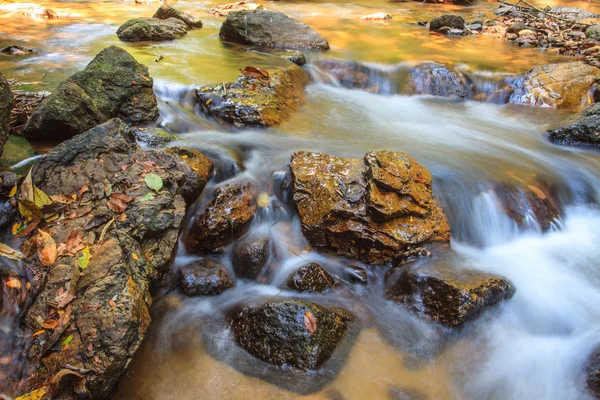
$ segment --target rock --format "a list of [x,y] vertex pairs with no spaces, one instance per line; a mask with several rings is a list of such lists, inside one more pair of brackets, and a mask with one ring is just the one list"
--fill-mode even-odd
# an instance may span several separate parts
[[268,235],[262,235],[258,237],[250,237],[235,244],[232,251],[232,263],[234,271],[238,277],[252,280],[256,280],[261,274],[269,261],[270,251],[270,239]]
[[223,85],[209,86],[201,88],[196,92],[201,111],[214,118],[220,123],[240,127],[268,127],[277,125],[297,110],[304,100],[304,87],[311,80],[304,70],[293,65],[285,69],[276,68],[258,69],[251,67],[246,67],[235,82],[225,84],[225,91]]
[[535,32],[531,30],[527,29],[524,29],[518,32],[518,36],[521,38],[529,36],[535,36]]
[[598,18],[599,16],[598,14],[594,14],[585,10],[578,8],[574,7],[560,6],[555,6],[550,9],[549,12],[550,13],[564,19],[579,20],[591,18]]
[[339,282],[330,274],[317,263],[309,263],[299,268],[289,279],[287,285],[289,288],[298,292],[318,293],[322,293],[339,286]]
[[506,35],[506,39],[510,41],[513,41],[517,39],[518,38],[518,34],[514,33],[509,33],[507,34]]
[[[136,144],[128,126],[118,119],[113,119],[55,147],[33,167],[33,183],[51,197],[60,195],[62,210],[55,202],[55,208],[61,217],[45,224],[44,230],[58,246],[58,256],[50,267],[41,265],[34,255],[28,258],[28,266],[37,278],[32,281],[33,302],[24,315],[22,337],[26,338],[26,392],[49,384],[60,371],[66,369],[88,370],[83,376],[63,380],[59,391],[52,398],[110,398],[143,339],[150,322],[151,288],[159,283],[175,255],[179,231],[186,213],[186,203],[180,192],[185,185],[200,187],[200,178],[186,165],[163,151],[144,152]],[[162,177],[162,189],[154,191],[138,180],[151,172]],[[33,334],[43,329],[43,321],[59,320],[56,328]],[[37,232],[25,242],[22,250],[35,245]],[[67,200],[76,194],[78,201]],[[193,176],[198,182],[187,182]]]
[[283,301],[272,301],[256,307],[246,308],[232,321],[232,332],[237,343],[249,353],[265,362],[279,366],[288,366],[302,371],[317,370],[331,357],[335,350],[346,334],[349,324],[353,321],[353,317],[343,310],[327,308],[312,302],[296,300],[285,300]]
[[197,216],[182,239],[188,251],[199,252],[214,252],[236,240],[246,233],[255,214],[257,209],[256,197],[257,193],[256,185],[251,181],[240,181],[242,182],[229,184],[215,190],[214,199],[202,213]]
[[3,152],[4,145],[8,139],[10,129],[11,115],[11,111],[13,107],[13,95],[9,84],[2,73],[0,73],[0,157]]
[[230,12],[237,11],[245,11],[264,10],[264,6],[260,4],[255,3],[251,1],[246,1],[244,0],[233,3],[223,5],[214,7],[208,13],[220,17],[224,17],[228,16]]
[[245,50],[249,51],[271,55],[277,57],[284,58],[291,62],[298,65],[298,66],[302,66],[306,64],[306,60],[305,56],[301,51],[297,50],[293,50],[272,48],[251,48]]
[[203,25],[201,21],[195,17],[185,12],[180,11],[168,5],[163,5],[156,11],[152,18],[164,20],[168,20],[170,18],[174,18],[179,20],[183,22],[187,25],[188,29],[192,29],[201,28]]
[[33,50],[19,45],[11,45],[0,49],[0,53],[8,55],[20,55],[29,54],[33,52]]
[[429,253],[423,246],[433,242],[447,242],[449,238],[449,228],[445,215],[433,196],[431,189],[431,177],[428,171],[408,155],[389,151],[373,151],[367,153],[363,159],[345,159],[321,153],[298,152],[293,154],[290,165],[293,181],[293,201],[301,220],[302,230],[312,245],[329,249],[340,255],[351,256],[367,262],[378,263],[392,263]]
[[600,40],[600,24],[595,24],[588,27],[585,32],[586,37],[591,39]]
[[364,20],[373,20],[388,21],[392,19],[393,18],[389,15],[383,12],[378,12],[376,13],[375,13],[363,16],[359,19]]
[[454,29],[459,29],[461,30],[465,28],[465,20],[460,15],[452,14],[443,14],[431,20],[429,28],[430,31],[438,31],[444,27]]
[[436,322],[452,328],[460,325],[480,315],[483,310],[504,300],[508,300],[514,295],[515,289],[511,283],[504,278],[487,274],[479,271],[438,266],[434,267],[427,266],[415,268],[395,267],[386,274],[386,284],[385,295],[388,299],[405,304],[414,311]]
[[173,40],[181,37],[187,34],[188,26],[182,20],[175,18],[162,19],[154,18],[138,18],[127,21],[119,27],[116,33],[120,40],[128,42],[151,41],[158,41]]
[[40,19],[56,19],[60,17],[55,11],[46,8],[38,4],[32,3],[8,3],[6,4],[0,4],[0,11],[19,14],[25,16],[29,18]]
[[591,355],[587,366],[585,372],[587,376],[586,379],[586,384],[589,391],[595,399],[600,399],[600,349],[596,349]]
[[[173,156],[188,166],[191,173],[185,183],[180,190],[182,196],[188,205],[193,204],[204,187],[212,177],[214,168],[211,160],[201,152],[193,149],[182,147],[170,147],[162,150],[166,153]],[[192,176],[199,177],[193,181]]]
[[559,144],[571,146],[591,147],[600,148],[600,103],[596,103],[588,108],[578,115],[569,117],[558,125],[547,131],[547,135],[552,142]]
[[345,274],[345,279],[351,283],[367,285],[368,281],[368,276],[367,272],[364,268],[357,266],[351,266],[346,269]]
[[378,70],[368,65],[354,61],[329,59],[323,60],[315,60],[314,65],[327,74],[333,76],[338,84],[344,87],[354,89],[359,89],[374,93],[385,93],[390,94],[392,91],[389,84],[390,80],[384,71]]
[[513,33],[518,34],[519,32],[528,28],[526,24],[523,22],[515,22],[507,28],[506,33]]
[[510,98],[510,103],[544,107],[567,108],[578,108],[587,103],[587,95],[595,81],[600,78],[600,69],[578,61],[574,62],[546,65],[534,68],[526,74],[521,76],[515,80],[512,86],[514,91]]
[[494,185],[493,190],[508,216],[514,220],[520,227],[529,227],[533,219],[542,231],[547,231],[559,221],[563,212],[557,197],[551,186],[539,180],[534,180],[525,184],[507,183],[501,183]]
[[198,296],[211,296],[220,294],[234,286],[233,282],[226,268],[220,263],[212,259],[205,258],[186,265],[180,268],[179,273],[179,280],[183,291],[186,295],[191,297]]
[[408,76],[408,88],[409,93],[418,94],[425,94],[464,100],[470,97],[472,93],[472,84],[468,78],[463,74],[449,70],[448,68],[440,64],[434,63],[426,63],[415,67],[410,70]]
[[168,143],[172,141],[177,140],[177,135],[172,134],[165,130],[160,128],[149,128],[135,127],[131,129],[137,141],[138,141],[152,147],[156,147],[163,146]]
[[253,11],[237,11],[229,13],[221,28],[219,36],[222,41],[250,45],[255,45],[263,47],[270,47],[294,49],[321,50],[329,50],[329,45],[325,39],[308,26],[282,13],[260,9]]
[[149,76],[147,67],[138,63],[131,55],[121,48],[112,46],[101,51],[87,66],[83,71],[77,73],[61,83],[55,91],[44,99],[32,114],[22,133],[24,136],[34,139],[66,139],[83,132],[114,117],[118,117],[128,124],[135,125],[154,121],[158,116],[157,102],[153,90],[153,80]]

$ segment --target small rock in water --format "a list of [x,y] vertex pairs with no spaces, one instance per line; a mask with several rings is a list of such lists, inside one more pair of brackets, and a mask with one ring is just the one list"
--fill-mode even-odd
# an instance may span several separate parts
[[392,19],[390,15],[383,12],[379,12],[375,13],[363,16],[359,19],[364,20],[373,20],[388,21]]
[[209,296],[218,295],[233,287],[233,282],[225,266],[215,260],[206,258],[193,262],[182,267],[179,271],[179,278],[182,289],[185,294],[190,297],[197,296]]
[[600,24],[594,24],[587,28],[585,32],[586,37],[591,39],[600,40]]
[[0,53],[8,55],[20,55],[29,54],[33,52],[33,49],[26,48],[22,46],[18,45],[12,45],[2,48],[0,51]]
[[249,48],[244,50],[258,53],[262,53],[267,54],[278,57],[284,58],[298,65],[298,66],[302,66],[306,64],[306,60],[305,56],[301,51],[297,50],[282,49],[270,48]]
[[313,302],[297,300],[284,300],[282,301],[271,301],[259,306],[246,308],[232,323],[232,332],[237,343],[249,353],[265,362],[279,366],[288,366],[303,371],[318,370],[330,359],[338,345],[346,335],[349,324],[355,319],[347,312],[340,309],[324,307]]
[[516,22],[509,26],[506,31],[508,33],[513,33],[518,34],[519,32],[528,28],[526,24],[524,22],[518,21],[520,22]]
[[226,17],[230,12],[237,11],[246,11],[263,10],[265,9],[263,5],[249,1],[242,0],[237,2],[218,6],[212,8],[208,13],[220,17]]
[[130,20],[120,26],[116,33],[120,40],[128,42],[149,41],[156,41],[173,40],[181,37],[187,34],[188,29],[188,25],[179,19],[175,18],[169,18],[165,20],[154,18],[139,18]]
[[428,396],[418,390],[414,389],[404,388],[390,387],[388,390],[389,400],[432,400]]
[[600,149],[600,103],[596,103],[588,108],[580,114],[568,118],[557,126],[549,130],[547,134],[550,140],[555,143],[570,146],[591,147]]
[[270,239],[268,235],[264,235],[256,238],[250,237],[245,239],[235,244],[232,253],[232,262],[233,268],[237,276],[242,278],[254,280],[259,277],[268,263],[270,254]]
[[396,302],[405,304],[413,310],[436,322],[452,328],[460,325],[478,316],[485,308],[495,305],[501,301],[510,299],[515,294],[515,289],[509,281],[504,278],[487,274],[476,270],[458,269],[447,267],[421,267],[415,268],[395,267],[386,274],[386,297]]
[[429,27],[430,31],[439,31],[443,28],[450,29],[461,30],[462,31],[465,27],[465,20],[460,15],[452,14],[444,14],[431,20]]
[[298,292],[319,293],[325,292],[339,286],[339,282],[330,274],[317,263],[310,263],[299,268],[290,278],[288,282],[288,287]]
[[188,13],[178,10],[172,7],[167,5],[163,5],[157,10],[153,16],[153,18],[161,19],[162,20],[166,20],[170,18],[174,18],[180,20],[186,24],[189,29],[201,28],[203,25],[201,21]]

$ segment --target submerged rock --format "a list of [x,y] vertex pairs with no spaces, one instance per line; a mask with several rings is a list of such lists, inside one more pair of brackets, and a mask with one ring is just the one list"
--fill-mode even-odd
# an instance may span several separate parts
[[557,126],[547,131],[548,138],[554,143],[571,146],[589,147],[600,148],[600,102],[591,106],[578,115],[568,118]]
[[240,127],[268,127],[277,125],[290,116],[304,101],[304,87],[309,81],[309,77],[304,70],[294,65],[284,69],[271,68],[267,69],[260,69],[252,67],[246,67],[235,82],[201,88],[196,92],[201,111],[214,118],[220,123]]
[[416,94],[424,94],[452,98],[461,100],[465,100],[471,97],[473,91],[472,84],[466,75],[451,70],[443,65],[435,63],[424,63],[413,68],[409,71],[408,78],[408,92]]
[[389,14],[382,12],[376,12],[378,13],[369,14],[361,17],[361,20],[371,20],[388,21],[392,19],[392,18]]
[[181,37],[187,34],[188,29],[188,25],[180,19],[174,18],[163,19],[153,18],[138,18],[127,21],[119,27],[116,33],[120,40],[128,42],[149,41],[158,41],[173,40]]
[[550,186],[541,181],[536,181],[525,185],[510,183],[495,184],[493,190],[503,207],[508,216],[514,220],[519,226],[524,227],[530,226],[533,219],[542,231],[547,231],[558,222],[562,214],[562,209],[556,195]]
[[177,139],[177,136],[166,131],[166,130],[159,128],[151,128],[135,127],[131,129],[136,139],[136,140],[149,146],[155,147],[162,146],[172,141]]
[[344,87],[354,89],[359,89],[373,93],[382,93],[391,94],[398,91],[397,87],[392,87],[390,83],[393,79],[387,72],[356,61],[329,59],[317,60],[312,64],[317,66],[320,70],[333,77],[337,83]]
[[447,242],[449,238],[449,227],[443,211],[433,196],[431,188],[431,177],[428,171],[408,155],[389,151],[373,151],[366,154],[364,159],[345,159],[321,153],[298,152],[292,155],[290,167],[293,178],[293,200],[300,216],[303,232],[313,246],[330,249],[341,255],[351,256],[367,262],[380,263],[393,263],[428,253],[423,246],[433,242]]
[[33,53],[33,50],[19,45],[10,45],[0,49],[0,53],[8,55],[20,55],[29,54]]
[[249,353],[265,362],[276,365],[292,367],[303,371],[318,370],[332,355],[338,345],[347,333],[349,323],[353,321],[353,317],[345,311],[337,309],[324,307],[312,302],[296,300],[285,300],[268,302],[260,306],[247,308],[232,322],[232,332],[237,343]]
[[294,49],[323,50],[329,49],[329,45],[324,38],[307,25],[287,16],[283,13],[259,9],[254,11],[237,11],[229,13],[221,28],[219,36],[222,41],[256,46]]
[[101,51],[87,66],[83,71],[77,73],[61,83],[56,90],[43,100],[32,114],[22,133],[24,136],[34,139],[66,139],[83,132],[114,117],[118,117],[128,124],[135,125],[154,121],[158,116],[157,102],[153,90],[153,80],[149,76],[147,67],[138,63],[131,55],[121,48],[112,46]]
[[299,268],[290,278],[287,284],[289,288],[298,292],[319,293],[325,292],[338,286],[339,286],[339,282],[330,274],[317,263],[309,263]]
[[182,239],[188,251],[199,252],[214,252],[227,245],[244,235],[247,231],[257,210],[256,196],[257,192],[256,185],[251,181],[241,181],[243,182],[229,184],[215,190],[213,202],[195,218],[188,231],[184,234]]
[[264,235],[257,237],[250,237],[235,244],[232,251],[232,262],[233,268],[237,276],[242,278],[254,280],[260,276],[267,264],[270,254],[270,239],[268,235]]
[[239,11],[246,11],[263,10],[264,6],[260,4],[249,1],[242,0],[237,2],[213,7],[208,13],[220,17],[224,17],[228,16],[230,12]]
[[454,14],[443,14],[431,20],[429,28],[430,31],[440,31],[446,28],[450,29],[463,30],[465,27],[465,21],[462,16]]
[[[25,242],[24,249],[31,246],[39,252],[56,246],[55,259],[30,257],[28,266],[38,278],[32,282],[33,302],[25,314],[23,324],[28,368],[26,387],[29,391],[49,384],[61,370],[69,369],[89,372],[63,380],[54,398],[109,398],[127,368],[143,339],[150,322],[151,287],[160,282],[176,253],[178,234],[186,212],[186,203],[181,193],[185,185],[201,189],[201,178],[182,162],[163,151],[144,152],[136,144],[128,126],[118,119],[113,119],[55,147],[33,167],[33,183],[54,200],[54,209],[61,217],[45,224],[44,231],[51,239],[52,247],[44,239],[45,247],[39,248],[41,230]],[[153,190],[139,180],[151,173],[159,175],[161,188]]]
[[510,103],[544,107],[567,108],[578,108],[587,103],[588,94],[592,86],[600,77],[600,69],[578,61],[574,62],[546,65],[534,68],[524,75],[516,79],[513,84],[514,91],[510,98]]
[[13,105],[13,95],[9,84],[2,73],[0,73],[0,157],[3,152],[4,145],[8,139],[10,128],[11,116],[11,112]]
[[179,280],[183,291],[186,295],[191,297],[196,296],[209,296],[218,295],[233,287],[234,284],[225,266],[215,260],[206,258],[193,262],[182,267],[179,271]]
[[277,57],[284,58],[291,62],[298,65],[298,66],[302,66],[306,64],[306,60],[305,56],[301,51],[297,50],[284,49],[272,48],[263,48],[257,47],[253,48],[243,49],[252,52],[266,54]]
[[178,10],[168,5],[163,5],[156,11],[152,18],[155,18],[163,20],[167,20],[170,18],[174,18],[179,20],[183,22],[187,25],[188,29],[192,29],[201,28],[203,25],[201,21],[188,13]]
[[504,278],[487,274],[476,270],[456,269],[448,267],[423,267],[415,268],[397,267],[386,273],[386,297],[396,302],[405,304],[418,313],[436,322],[449,327],[456,327],[480,315],[483,310],[500,302],[512,298],[516,290],[509,281]]

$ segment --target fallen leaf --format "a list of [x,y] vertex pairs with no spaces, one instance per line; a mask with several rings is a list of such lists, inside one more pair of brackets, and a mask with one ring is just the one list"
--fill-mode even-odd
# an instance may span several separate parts
[[156,174],[152,173],[149,174],[147,174],[144,178],[144,182],[151,190],[158,191],[163,187],[163,181],[161,177]]
[[55,261],[57,257],[57,246],[54,240],[50,234],[38,228],[38,234],[36,239],[37,245],[37,254],[40,261],[44,266],[51,266]]
[[70,335],[68,336],[60,343],[64,346],[68,345],[72,340],[73,339],[73,335]]
[[79,268],[83,270],[83,269],[87,268],[88,265],[90,261],[91,256],[89,247],[86,246],[83,250],[82,255],[78,260],[77,264]]
[[19,232],[23,225],[22,223],[15,223],[12,227],[11,232],[13,236],[17,234]]
[[62,204],[69,204],[73,203],[76,199],[76,195],[70,196],[59,194],[55,195],[51,195],[50,198],[53,203]]
[[117,212],[115,213],[120,213],[124,212],[127,208],[127,203],[124,201],[118,198],[111,196],[107,203],[107,207],[112,211]]
[[13,249],[7,245],[0,243],[0,256],[3,256],[10,259],[17,260],[21,260],[25,259],[25,257],[22,253],[18,251]]
[[58,325],[58,320],[54,319],[49,319],[45,321],[44,321],[42,325],[44,329],[55,329]]
[[270,75],[269,75],[268,71],[265,70],[260,68],[249,66],[248,66],[241,70],[242,74],[243,75],[252,78],[257,79],[264,83],[268,83],[270,79]]
[[42,220],[40,219],[36,219],[26,224],[26,226],[21,228],[14,236],[17,238],[25,237],[35,230]]
[[137,261],[138,259],[139,261],[139,258],[136,253],[132,253],[132,258]]
[[36,219],[40,219],[40,220],[44,218],[43,214],[40,209],[36,204],[29,200],[24,199],[18,201],[18,205],[19,211],[24,218],[29,221]]
[[111,307],[115,307],[116,305],[116,303],[111,299],[110,301],[109,299],[109,304]]
[[316,332],[317,326],[317,321],[315,317],[309,312],[307,310],[304,315],[304,321],[306,329],[310,332],[311,336],[312,335]]
[[79,198],[81,199],[83,194],[87,191],[89,190],[89,188],[87,184],[85,185],[83,185],[79,192]]
[[11,198],[15,196],[17,192],[17,186],[15,185],[11,190],[9,194],[10,199]]
[[28,282],[26,284],[26,289],[29,290],[31,289],[31,284],[32,283]]
[[153,193],[148,193],[137,201],[142,202],[148,201],[153,198]]
[[536,196],[542,200],[546,200],[546,196],[542,190],[537,187],[532,185],[528,185],[528,187]]
[[81,249],[84,232],[81,227],[75,227],[71,232],[68,237],[66,243],[66,250],[71,253],[77,252]]
[[32,337],[34,337],[44,334],[46,331],[43,329],[37,331],[32,334]]
[[130,202],[134,199],[132,197],[125,194],[119,193],[114,193],[111,195],[111,199],[115,198],[120,200],[126,203]]
[[21,281],[15,278],[10,278],[5,281],[6,286],[7,286],[14,289],[20,289],[21,287]]
[[44,396],[46,393],[46,387],[41,387],[43,388],[38,389],[18,397],[14,399],[16,400],[41,400]]

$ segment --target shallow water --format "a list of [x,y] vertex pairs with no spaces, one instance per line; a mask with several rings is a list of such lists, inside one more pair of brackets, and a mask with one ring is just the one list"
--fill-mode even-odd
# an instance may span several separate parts
[[[213,5],[226,3],[179,1],[180,8],[200,16],[206,26],[174,42],[132,45],[119,42],[113,32],[128,18],[151,15],[157,6],[108,1],[91,3],[60,1],[41,4],[70,15],[53,22],[0,17],[0,45],[20,44],[37,49],[35,55],[18,58],[0,57],[0,70],[27,89],[52,90],[57,83],[82,67],[102,48],[117,43],[149,67],[161,105],[161,123],[180,135],[177,143],[204,151],[214,159],[218,174],[198,202],[203,203],[214,186],[222,184],[237,171],[256,180],[271,201],[254,223],[253,232],[268,232],[278,249],[271,273],[254,283],[237,280],[235,288],[214,299],[188,299],[175,294],[159,296],[155,301],[151,331],[115,397],[119,399],[392,399],[396,390],[416,390],[432,399],[467,400],[586,399],[583,370],[588,356],[600,342],[600,208],[600,157],[597,152],[554,146],[544,138],[545,128],[562,117],[557,111],[468,101],[458,102],[429,96],[379,95],[340,87],[318,80],[307,88],[307,101],[298,112],[277,128],[229,133],[194,113],[193,108],[184,101],[191,87],[232,80],[245,65],[268,66],[284,62],[219,43],[218,35],[221,19],[205,14]],[[290,376],[254,360],[232,343],[224,320],[229,309],[271,298],[299,297],[280,288],[292,272],[307,261],[317,261],[329,271],[344,277],[353,261],[324,256],[309,249],[291,209],[277,201],[276,181],[295,150],[321,151],[346,157],[362,157],[366,151],[377,149],[405,151],[429,169],[434,177],[434,190],[448,216],[452,229],[452,246],[419,263],[442,263],[457,268],[474,268],[504,276],[517,286],[516,296],[458,332],[450,334],[408,312],[404,307],[382,300],[384,267],[369,268],[369,284],[306,298],[351,309],[358,317],[352,336],[320,373],[304,377]],[[332,50],[323,54],[309,54],[309,59],[336,58],[375,63],[381,70],[392,70],[407,63],[426,60],[447,63],[471,74],[517,74],[544,63],[572,60],[531,49],[514,48],[497,39],[478,37],[447,38],[412,24],[448,11],[459,12],[471,19],[495,5],[487,2],[464,8],[408,2],[355,1],[351,4],[338,1],[265,2],[265,8],[282,11],[312,26],[329,40]],[[488,185],[498,181],[526,182],[537,178],[554,183],[567,207],[559,228],[543,235],[533,220],[527,229],[520,228],[505,214]],[[15,138],[0,165],[7,167],[35,154]],[[389,23],[359,21],[360,16],[377,11],[386,11],[395,18]],[[600,12],[598,2],[574,0],[560,3]],[[180,249],[173,271],[195,258]],[[558,1],[535,1],[536,4],[559,5]],[[224,253],[222,262],[230,266],[229,253]],[[159,54],[165,56],[159,63],[153,61]]]

